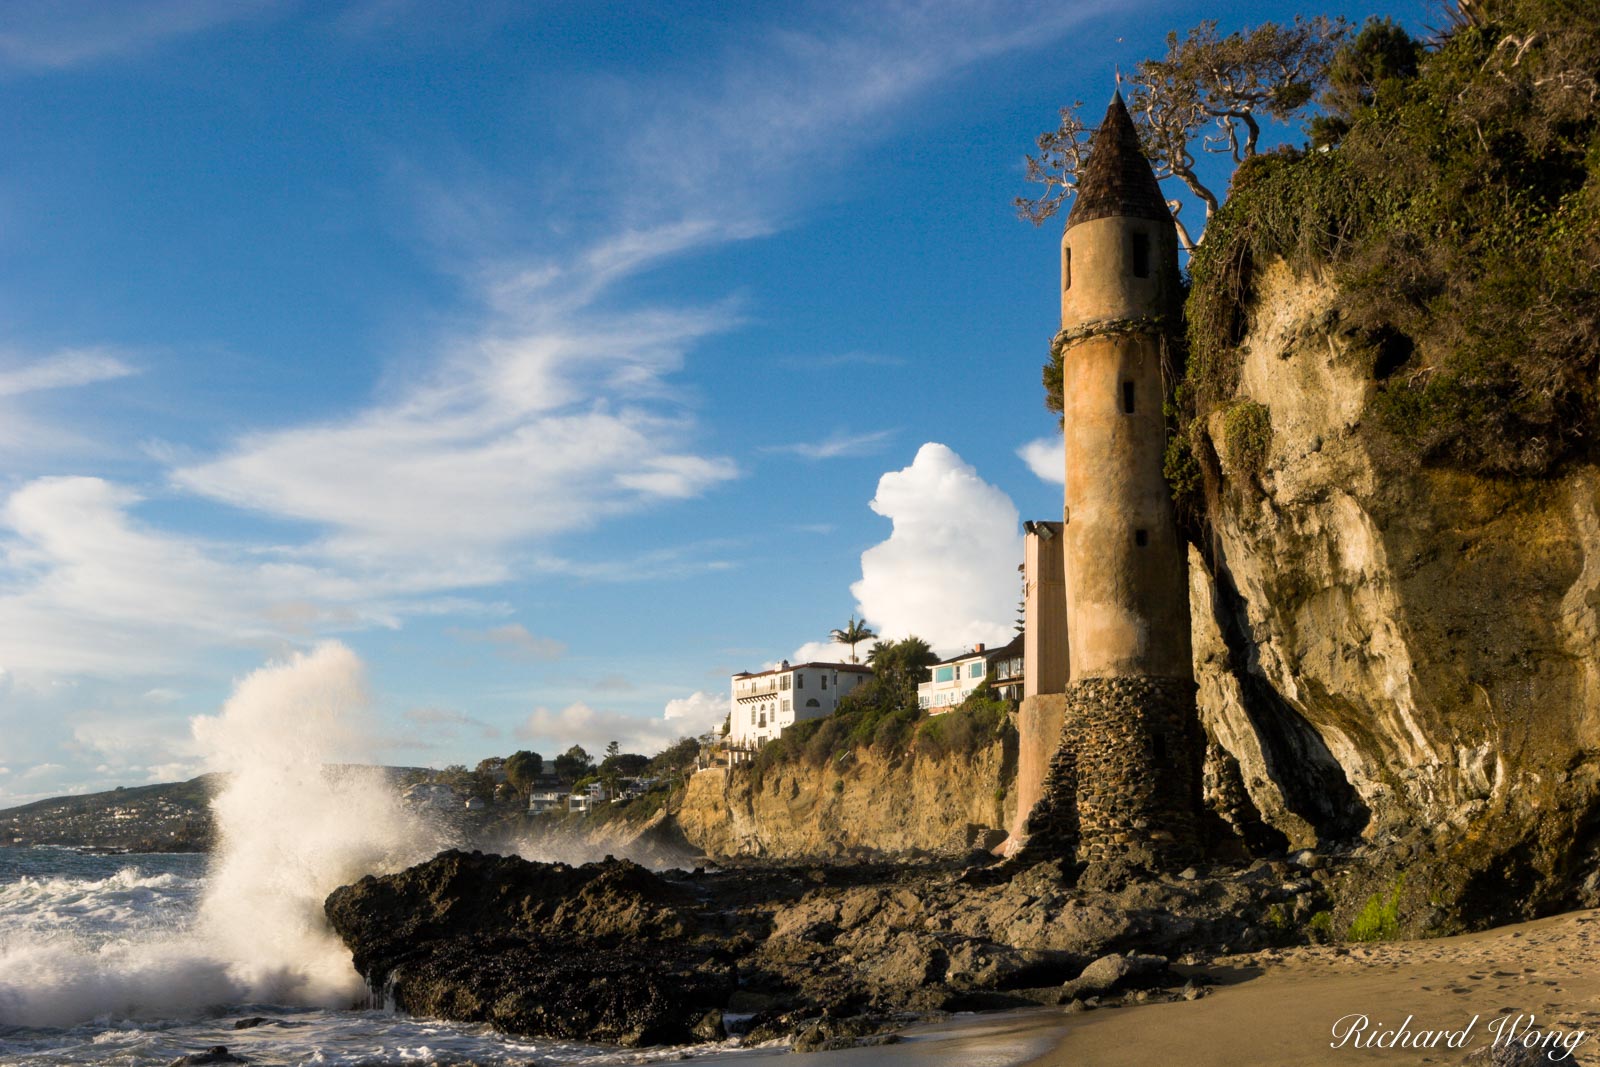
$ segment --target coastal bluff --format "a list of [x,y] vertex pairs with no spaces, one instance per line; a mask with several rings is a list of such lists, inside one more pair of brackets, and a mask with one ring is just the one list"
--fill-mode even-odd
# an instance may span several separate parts
[[970,754],[885,756],[866,748],[853,750],[826,768],[787,762],[757,776],[740,769],[709,768],[694,775],[672,817],[685,842],[710,856],[828,859],[860,854],[896,854],[916,851],[956,853],[997,844],[1015,808],[1015,739],[991,742]]

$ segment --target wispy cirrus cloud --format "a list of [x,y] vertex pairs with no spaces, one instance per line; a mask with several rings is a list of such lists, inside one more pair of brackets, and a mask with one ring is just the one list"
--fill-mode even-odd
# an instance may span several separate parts
[[[979,63],[1043,45],[1098,12],[1095,6],[990,2],[953,6],[902,3],[831,9],[804,30],[781,24],[726,43],[718,63],[692,71],[619,78],[580,99],[572,121],[588,146],[542,177],[556,190],[528,198],[521,182],[496,174],[483,187],[418,180],[418,221],[459,242],[439,266],[463,278],[473,307],[379,396],[319,422],[256,426],[211,455],[173,463],[169,488],[292,525],[229,542],[206,541],[141,518],[141,494],[101,478],[37,479],[12,492],[0,520],[0,666],[54,673],[161,674],[216,646],[271,647],[331,630],[396,625],[419,613],[452,610],[455,595],[535,572],[621,582],[734,567],[723,547],[673,546],[623,560],[570,558],[559,543],[564,534],[717,491],[741,475],[739,464],[705,445],[708,435],[681,371],[698,345],[743,321],[734,299],[678,307],[640,300],[632,282],[690,256],[782,229],[817,193],[838,161],[882,133],[900,110]],[[13,4],[0,17],[0,62],[31,69],[61,68],[134,51],[272,8],[271,4],[162,0],[133,9],[99,5],[75,28],[60,4]],[[0,395],[88,385],[132,370],[114,351],[82,351],[0,373]],[[597,210],[544,230],[538,243],[497,241],[496,230],[532,231],[523,202],[551,201],[577,175]],[[870,433],[794,446],[818,459],[876,446]],[[652,161],[648,180],[615,165],[616,129],[627,129],[629,157]],[[840,365],[892,358],[850,352]]]
[[858,434],[837,432],[819,441],[770,446],[763,448],[764,452],[791,454],[810,460],[821,460],[868,455],[878,451],[893,436],[894,430],[881,430]]
[[144,51],[174,39],[190,36],[229,23],[261,15],[286,6],[281,0],[143,0],[139,3],[104,3],[91,0],[10,0],[0,7],[0,71],[28,71],[59,70]]
[[564,643],[554,639],[533,634],[523,624],[513,623],[481,630],[468,630],[456,629],[452,631],[466,641],[489,644],[500,654],[508,658],[529,661],[553,661],[562,658],[568,649]]
[[103,347],[60,350],[43,357],[32,358],[12,355],[0,359],[0,398],[12,397],[28,393],[77,387],[123,378],[138,372],[119,352]]

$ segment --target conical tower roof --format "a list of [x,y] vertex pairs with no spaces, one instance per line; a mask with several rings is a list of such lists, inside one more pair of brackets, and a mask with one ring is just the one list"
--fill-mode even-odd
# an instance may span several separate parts
[[1127,217],[1169,222],[1171,217],[1150,164],[1140,147],[1138,135],[1119,90],[1113,97],[1102,122],[1090,141],[1088,158],[1079,176],[1075,198],[1066,222],[1067,229],[1077,224],[1106,217]]

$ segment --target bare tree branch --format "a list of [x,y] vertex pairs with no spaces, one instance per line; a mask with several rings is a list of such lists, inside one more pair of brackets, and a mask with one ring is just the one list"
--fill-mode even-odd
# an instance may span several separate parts
[[[1286,26],[1268,22],[1249,31],[1219,36],[1215,19],[1200,23],[1183,38],[1169,33],[1165,57],[1142,61],[1126,81],[1127,103],[1158,180],[1179,179],[1204,206],[1207,224],[1219,205],[1219,199],[1196,174],[1194,150],[1226,154],[1237,164],[1257,153],[1262,133],[1262,117],[1286,123],[1300,116],[1326,82],[1329,63],[1350,29],[1344,19],[1298,19]],[[1014,202],[1020,216],[1037,224],[1055,214],[1074,194],[1092,130],[1083,120],[1081,101],[1061,110],[1060,127],[1039,136],[1039,154],[1028,156],[1027,178],[1046,187],[1037,198],[1018,197]],[[1182,239],[1191,250],[1205,234],[1191,242],[1185,229]]]

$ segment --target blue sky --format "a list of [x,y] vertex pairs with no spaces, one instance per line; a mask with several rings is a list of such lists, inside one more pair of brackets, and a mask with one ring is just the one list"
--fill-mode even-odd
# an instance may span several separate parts
[[[242,674],[334,638],[363,660],[378,730],[372,755],[393,763],[443,765],[530,746],[550,756],[570,742],[646,748],[720,720],[729,673],[800,654],[858,610],[888,636],[916,632],[947,649],[1008,635],[1017,598],[1018,519],[1057,515],[1060,488],[1032,472],[1018,450],[1055,432],[1037,380],[1056,323],[1056,223],[1035,229],[1013,216],[1026,151],[1063,102],[1103,107],[1116,68],[1162,50],[1165,33],[1216,16],[1226,31],[1304,11],[1280,2],[1220,5],[1118,2],[926,4],[476,3],[147,0],[141,4],[11,2],[0,15],[0,596],[0,802],[193,774],[189,718],[214,711]],[[1325,7],[1356,19],[1381,9],[1416,27],[1421,9]]]

